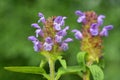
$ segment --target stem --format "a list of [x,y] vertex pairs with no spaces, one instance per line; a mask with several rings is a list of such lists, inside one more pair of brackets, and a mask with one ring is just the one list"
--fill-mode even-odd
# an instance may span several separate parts
[[88,70],[84,73],[83,78],[83,80],[90,80],[90,72]]
[[49,62],[50,74],[50,80],[55,80],[55,61],[50,58],[49,57]]

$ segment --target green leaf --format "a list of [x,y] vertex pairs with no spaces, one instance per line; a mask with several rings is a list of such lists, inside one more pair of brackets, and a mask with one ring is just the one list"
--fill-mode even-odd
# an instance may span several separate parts
[[59,56],[58,59],[61,64],[63,68],[67,68],[66,62],[63,58],[62,60],[62,56]]
[[86,70],[86,66],[85,61],[86,52],[80,52],[77,54],[77,59],[79,65],[81,65],[79,66],[83,68],[83,70]]
[[40,66],[42,69],[47,62],[46,60],[41,60]]
[[81,66],[70,66],[66,68],[64,68],[62,67],[58,69],[57,76],[56,74],[56,79],[54,80],[58,80],[61,76],[61,75],[71,73],[75,73],[79,75],[82,75],[82,71],[81,73],[82,69],[79,67]]
[[103,80],[104,78],[104,74],[101,68],[97,65],[92,65],[87,67],[91,70],[90,71],[92,74],[94,80]]
[[25,73],[29,73],[36,74],[40,74],[47,78],[48,80],[49,78],[49,77],[46,73],[44,69],[40,67],[33,67],[25,66],[19,67],[20,66],[16,67],[4,67],[4,69],[11,71]]

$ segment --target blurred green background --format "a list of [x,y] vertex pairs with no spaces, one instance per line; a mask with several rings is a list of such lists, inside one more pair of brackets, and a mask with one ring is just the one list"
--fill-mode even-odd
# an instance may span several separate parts
[[[26,74],[10,72],[3,69],[4,66],[38,66],[40,61],[42,57],[37,54],[33,49],[33,46],[31,42],[26,39],[30,35],[34,35],[34,30],[36,29],[31,28],[31,23],[37,22],[38,18],[38,12],[41,12],[47,17],[55,15],[55,16],[60,15],[69,17],[66,21],[66,25],[69,25],[71,30],[75,28],[80,29],[81,25],[76,22],[77,16],[73,13],[77,10],[87,11],[88,10],[92,10],[96,11],[97,14],[102,14],[106,15],[106,18],[104,24],[105,25],[111,24],[114,25],[114,30],[110,31],[109,33],[110,33],[108,37],[102,39],[105,41],[103,42],[104,48],[103,52],[105,53],[105,71],[104,69],[105,75],[105,80],[120,80],[120,0],[0,0],[0,80],[44,80],[43,76],[38,75]],[[65,52],[64,57],[67,61],[68,65],[75,65],[77,64],[76,59],[76,54],[79,50],[80,49],[76,47],[80,47],[79,42],[80,41],[74,40],[74,43],[70,43],[70,48],[69,50]],[[68,74],[61,77],[60,80],[80,80],[79,76]],[[57,62],[56,64],[57,68],[61,65]],[[68,36],[74,36],[72,35],[69,30]],[[48,65],[44,66],[48,72]]]

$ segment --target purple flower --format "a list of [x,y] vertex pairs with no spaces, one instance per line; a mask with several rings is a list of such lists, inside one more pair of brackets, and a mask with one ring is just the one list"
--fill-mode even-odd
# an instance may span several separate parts
[[78,23],[80,23],[84,21],[86,17],[84,13],[78,10],[74,13],[79,16],[77,20]]
[[53,45],[53,42],[51,37],[47,37],[45,40],[46,43]]
[[34,32],[36,33],[36,37],[38,37],[38,35],[42,36],[43,38],[43,33],[42,29],[38,29]]
[[103,15],[99,15],[97,19],[98,24],[101,25],[103,24],[103,19],[106,17]]
[[61,26],[65,25],[64,24],[64,19],[66,19],[66,17],[59,16],[55,18],[54,22],[54,26],[55,30],[59,30],[57,31],[61,30]]
[[72,38],[68,38],[63,41],[66,43],[73,41],[73,39]]
[[43,45],[44,46],[44,50],[49,51],[53,50],[52,49],[52,45],[47,43],[46,41]]
[[83,38],[83,37],[82,33],[78,30],[75,29],[71,31],[75,33],[74,37],[75,35],[75,38],[79,40]]
[[62,36],[66,36],[67,34],[67,32],[66,32],[69,28],[69,26],[66,26],[65,28],[57,33],[57,35]]
[[33,27],[39,29],[41,27],[36,23],[34,23],[30,25]]
[[38,50],[39,52],[42,47],[42,45],[39,41],[35,36],[29,36],[28,39],[32,41],[34,45],[33,49],[34,47],[34,51],[38,52]]
[[39,52],[42,47],[42,45],[39,41],[35,41],[34,44],[34,48],[33,46],[34,50],[34,51]]
[[29,35],[28,40],[32,41],[36,41],[38,39],[34,36],[30,36]]
[[108,36],[108,30],[114,29],[113,28],[113,26],[111,25],[107,25],[109,26],[104,26],[104,27],[100,33],[100,36]]
[[56,35],[55,37],[55,41],[59,43],[63,41],[62,40],[63,36]]
[[45,23],[45,18],[43,14],[42,13],[38,13],[38,15],[40,18],[38,21],[38,23],[43,22],[41,23]]
[[99,25],[97,23],[93,23],[90,28],[90,31],[91,35],[96,36],[97,36],[99,32],[98,33],[98,29]]
[[63,42],[61,45],[62,50],[66,51],[68,48],[68,44]]

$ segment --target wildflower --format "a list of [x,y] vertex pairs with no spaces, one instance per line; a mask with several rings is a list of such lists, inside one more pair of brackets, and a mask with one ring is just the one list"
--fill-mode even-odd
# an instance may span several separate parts
[[108,36],[108,30],[109,30],[113,29],[113,26],[111,25],[107,25],[109,26],[105,26],[100,33],[100,36]]
[[75,29],[71,31],[75,33],[74,37],[75,35],[75,38],[79,40],[83,38],[83,37],[82,33],[78,30]]
[[96,61],[100,61],[99,60],[102,55],[102,37],[104,36],[108,36],[108,31],[114,28],[113,27],[112,25],[104,26],[102,30],[100,29],[103,24],[104,20],[102,20],[106,17],[103,15],[96,16],[98,15],[94,12],[93,11],[83,12],[82,12],[78,10],[74,13],[79,16],[77,20],[78,23],[82,23],[82,29],[81,33],[80,31],[76,29],[75,29],[71,31],[75,33],[74,35],[76,39],[81,40],[81,50],[87,52],[88,54],[88,62],[87,60],[88,64],[90,61],[90,64],[92,60],[92,62]]
[[[74,41],[70,38],[65,39],[63,38],[67,35],[67,31],[69,28],[69,26],[66,26],[66,27],[62,29],[62,25],[63,26],[65,25],[65,21],[66,17],[59,16],[55,17],[50,17],[52,18],[45,19],[44,15],[41,13],[40,13],[37,15],[41,18],[37,21],[40,23],[41,22],[43,23],[43,27],[40,27],[39,24],[35,23],[34,22],[31,26],[35,28],[36,28],[36,32],[35,30],[36,36],[29,36],[28,39],[33,42],[34,46],[33,45],[34,51],[38,52],[43,51],[47,51],[51,53],[52,52],[58,53],[58,52],[62,50],[64,51],[68,49],[68,43],[72,41]],[[41,37],[41,38],[40,42],[39,39],[37,38]]]
[[79,16],[77,20],[78,23],[80,23],[84,21],[85,17],[86,17],[84,13],[78,10],[74,13],[77,13],[75,14]]

